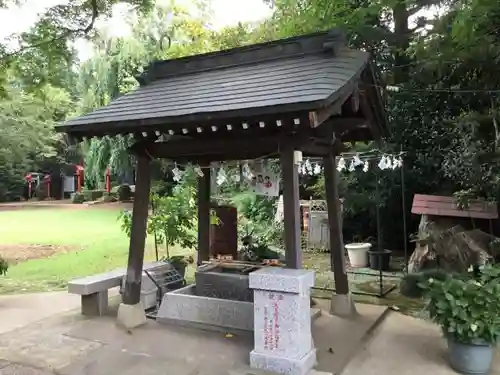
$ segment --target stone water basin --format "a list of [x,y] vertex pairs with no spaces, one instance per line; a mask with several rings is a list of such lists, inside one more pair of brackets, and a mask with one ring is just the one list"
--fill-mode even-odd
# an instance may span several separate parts
[[236,264],[214,264],[201,267],[195,272],[196,295],[200,296],[224,299],[227,300],[253,302],[253,292],[249,287],[249,274],[254,271],[262,267],[258,265]]

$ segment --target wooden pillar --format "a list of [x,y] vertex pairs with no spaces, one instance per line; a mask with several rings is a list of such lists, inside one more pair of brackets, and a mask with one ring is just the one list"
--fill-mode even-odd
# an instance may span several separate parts
[[144,156],[137,156],[136,180],[131,229],[129,251],[127,271],[123,299],[123,303],[129,305],[137,305],[140,301],[142,273],[147,231],[147,223],[150,197],[151,175],[151,162],[149,158]]
[[210,168],[203,168],[203,176],[198,176],[198,190],[197,194],[198,212],[198,255],[197,264],[200,265],[204,261],[208,261],[210,256],[210,220],[211,174]]
[[290,146],[285,148],[280,155],[280,159],[283,177],[283,195],[284,227],[285,257],[287,268],[300,269],[302,266],[301,241],[300,211],[298,167],[295,163],[294,156],[294,148]]
[[335,287],[337,294],[349,294],[349,289],[348,280],[345,265],[344,246],[343,241],[341,221],[341,208],[338,191],[339,177],[335,161],[335,156],[332,151],[324,160],[325,187],[329,226],[331,260],[331,269],[334,273]]

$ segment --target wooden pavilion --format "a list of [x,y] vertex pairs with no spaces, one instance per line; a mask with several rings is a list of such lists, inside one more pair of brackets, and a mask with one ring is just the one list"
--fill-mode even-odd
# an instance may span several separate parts
[[[381,138],[386,130],[382,102],[368,53],[346,48],[342,32],[332,30],[223,51],[151,63],[144,74],[138,77],[139,88],[104,107],[58,126],[57,130],[77,139],[132,134],[136,140],[130,151],[137,157],[136,186],[125,290],[123,305],[139,305],[151,177],[151,159],[164,158],[181,163],[189,162],[206,167],[210,162],[262,158],[279,158],[281,163],[284,212],[286,267],[301,268],[299,181],[296,159],[299,151],[305,156],[322,157],[324,161],[332,264],[337,294],[349,294],[340,223],[335,158],[342,150],[342,142]],[[210,208],[210,169],[205,169],[198,182],[198,256],[200,260],[209,260]]]

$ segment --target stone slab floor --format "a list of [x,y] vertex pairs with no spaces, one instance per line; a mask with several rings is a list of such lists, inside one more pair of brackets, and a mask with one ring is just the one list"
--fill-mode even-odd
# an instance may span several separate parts
[[49,292],[47,293],[37,293],[14,295],[10,295],[0,296],[0,334],[11,330],[25,326],[30,323],[44,319],[63,312],[78,309],[80,305],[80,297],[76,295],[71,295],[66,292]]
[[[113,316],[85,320],[74,307],[77,302],[70,296],[66,300],[62,294],[51,293],[38,296],[29,295],[10,297],[0,297],[0,375],[133,375],[264,375],[248,368],[248,354],[252,347],[252,336],[234,336],[228,337],[224,334],[163,325],[150,321],[145,327],[129,332],[116,326]],[[314,342],[318,350],[318,370],[343,375],[450,375],[455,374],[446,363],[445,345],[438,328],[428,322],[396,313],[377,306],[357,305],[360,317],[352,321],[331,316],[325,312],[313,325]],[[500,356],[496,356],[493,374],[500,375]],[[325,307],[329,303],[321,301],[320,307]]]
[[[147,325],[132,331],[127,331],[117,326],[113,315],[99,318],[85,319],[75,310],[32,322],[22,327],[0,333],[0,375],[46,375],[50,374],[69,375],[137,375],[260,375],[264,373],[248,369],[249,352],[252,348],[252,337],[235,335],[162,325],[149,321]],[[359,305],[360,317],[351,321],[331,316],[325,312],[313,325],[313,334],[318,353],[318,370],[339,373],[366,339],[373,326],[379,322],[387,310],[378,306]],[[5,317],[0,308],[0,321]]]
[[[400,314],[395,312],[390,312],[371,337],[359,350],[358,354],[349,362],[342,375],[457,375],[447,364],[446,351],[446,344],[438,327],[429,322]],[[497,350],[491,375],[500,375],[500,354]]]

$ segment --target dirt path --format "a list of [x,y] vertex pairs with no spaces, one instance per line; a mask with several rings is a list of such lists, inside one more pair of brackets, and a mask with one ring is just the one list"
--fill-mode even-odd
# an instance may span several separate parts
[[45,245],[35,244],[0,244],[0,256],[11,265],[24,261],[32,259],[46,258],[58,253],[63,253],[80,250],[78,246]]

